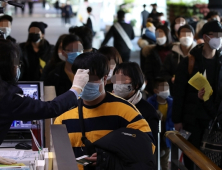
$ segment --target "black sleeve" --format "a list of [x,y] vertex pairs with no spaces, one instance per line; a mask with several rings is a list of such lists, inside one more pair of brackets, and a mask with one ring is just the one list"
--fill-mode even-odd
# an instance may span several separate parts
[[130,38],[132,41],[135,37],[135,35],[133,27],[132,28],[132,33]]
[[77,98],[73,91],[67,91],[67,92],[59,96],[52,101],[48,102],[43,102],[39,100],[34,100],[30,98],[26,97],[22,97],[21,95],[15,94],[11,102],[11,119],[14,120],[35,120],[51,118],[56,117],[62,114],[72,108],[74,108],[78,106]]
[[[151,116],[153,117],[145,118],[147,122],[148,122],[150,127],[152,131],[153,137],[154,137],[156,146],[157,146],[158,140],[158,131],[159,121],[158,116]],[[157,110],[153,109],[153,114],[156,114],[157,115],[156,111]]]
[[172,111],[172,121],[175,123],[181,123],[182,121],[182,111],[184,103],[185,93],[186,95],[186,90],[188,82],[188,58],[185,58],[178,66],[175,77],[174,90],[174,99]]
[[204,109],[205,109],[210,117],[215,118],[215,116],[216,116],[218,112],[222,112],[222,105],[220,104],[222,100],[222,87],[220,87],[219,91],[218,89],[218,94],[215,101],[211,98],[214,96],[211,96],[209,100],[205,102],[203,102]]
[[55,70],[54,70],[50,72],[45,78],[44,82],[44,86],[55,86]]
[[105,46],[113,35],[114,30],[114,26],[112,26],[106,35],[104,40],[101,45],[101,46]]

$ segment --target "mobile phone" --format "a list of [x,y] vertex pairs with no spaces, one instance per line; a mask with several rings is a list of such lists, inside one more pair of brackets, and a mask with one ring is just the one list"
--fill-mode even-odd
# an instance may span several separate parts
[[82,165],[85,166],[86,166],[92,163],[92,162],[89,161],[84,158],[89,157],[88,155],[83,155],[83,156],[76,158],[77,163]]

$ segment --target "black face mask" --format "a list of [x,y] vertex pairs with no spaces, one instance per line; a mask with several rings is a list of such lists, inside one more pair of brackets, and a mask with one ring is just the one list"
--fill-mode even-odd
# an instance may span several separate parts
[[35,43],[40,40],[40,34],[30,33],[29,32],[29,36],[28,39],[33,42]]

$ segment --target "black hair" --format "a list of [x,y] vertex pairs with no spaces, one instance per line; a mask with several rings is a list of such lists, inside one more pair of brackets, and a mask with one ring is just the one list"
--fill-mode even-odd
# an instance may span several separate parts
[[195,32],[192,26],[188,24],[184,24],[186,25],[181,26],[178,31],[177,34],[178,32],[178,36],[180,36],[180,34],[181,30],[185,28],[190,30],[192,32],[193,36],[195,36]]
[[91,49],[92,47],[93,34],[92,30],[85,26],[76,27],[78,26],[74,27],[70,27],[69,29],[69,33],[71,34],[74,34],[78,36],[80,36],[78,37],[82,40],[82,44],[84,48],[85,49]]
[[144,3],[143,8],[146,8],[146,4],[145,5]]
[[176,38],[176,33],[175,29],[176,21],[178,18],[182,18],[186,21],[184,17],[180,16],[177,16],[173,21],[171,25],[171,36],[176,40],[178,40],[177,36]]
[[6,20],[12,23],[13,19],[11,16],[8,15],[4,15],[0,17],[0,22],[4,20]]
[[153,82],[153,88],[156,89],[157,89],[160,83],[163,83],[168,81],[162,77],[156,77]]
[[80,41],[81,42],[80,38],[76,35],[72,34],[70,34],[66,36],[65,37],[62,42],[62,47],[64,51],[65,49],[69,44],[73,42]]
[[2,39],[0,39],[0,99],[2,98],[7,90],[5,89],[7,89],[9,85],[15,85],[16,83],[15,64],[18,65],[19,63],[19,53],[18,48],[15,44],[8,40]]
[[60,45],[63,41],[63,39],[69,34],[65,34],[61,35],[58,39],[54,48],[53,57],[52,55],[51,62],[53,64],[58,64],[56,63],[63,61],[59,58],[58,54],[58,50]]
[[219,13],[216,11],[211,11],[206,15],[205,19],[207,20],[211,18],[213,16],[218,15],[219,17]]
[[156,27],[156,30],[160,29],[163,30],[164,34],[165,33],[167,40],[166,42],[167,46],[171,44],[172,43],[172,39],[169,28],[165,25],[160,25]]
[[115,68],[113,73],[115,73],[113,74],[120,72],[118,71],[122,71],[122,72],[125,76],[129,76],[130,77],[132,81],[131,80],[133,88],[137,91],[143,86],[145,79],[144,81],[144,76],[141,69],[137,63],[133,62],[125,62],[127,63],[122,63],[116,66],[116,68]]
[[120,10],[117,12],[117,16],[118,20],[123,20],[125,16],[125,12],[122,10]]
[[104,46],[102,47],[98,50],[101,54],[102,54],[107,57],[110,62],[111,59],[115,59],[114,60],[117,65],[121,63],[122,63],[122,59],[119,53],[115,47]]
[[74,74],[76,73],[78,69],[89,69],[90,71],[90,75],[93,75],[98,76],[99,80],[100,79],[105,76],[108,75],[109,71],[109,65],[108,60],[105,56],[100,53],[96,52],[88,52],[81,54],[75,59],[73,64],[72,67],[72,71]]
[[92,12],[92,8],[91,7],[87,7],[87,12],[90,13]]

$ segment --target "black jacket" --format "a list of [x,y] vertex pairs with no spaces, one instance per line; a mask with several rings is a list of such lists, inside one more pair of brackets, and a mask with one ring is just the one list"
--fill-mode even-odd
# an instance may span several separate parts
[[[111,37],[115,38],[114,39],[114,46],[119,52],[120,53],[125,53],[130,52],[130,50],[123,39],[122,38],[121,36],[114,26],[112,26],[106,35],[106,36],[101,46],[103,46],[107,44]],[[119,23],[122,27],[131,40],[133,40],[135,36],[134,33],[133,27],[131,25],[124,22],[120,22],[119,20]]]
[[96,170],[104,170],[102,169],[109,170],[153,170],[155,166],[155,160],[154,155],[152,152],[152,144],[151,140],[148,135],[138,130],[126,128],[122,128],[112,132],[100,139],[93,143],[96,148],[100,148],[97,151],[97,163]]
[[[172,53],[166,57],[166,58],[162,66],[161,72],[161,76],[165,78],[168,82],[170,86],[170,92],[172,97],[174,93],[173,91],[173,87],[174,85],[171,80],[172,80],[173,76],[175,76],[178,65],[183,59],[187,57],[188,56],[184,56],[183,52],[181,51],[180,44],[175,44],[172,49]],[[196,43],[194,41],[193,44],[190,50],[192,50],[196,45]]]
[[61,94],[62,94],[68,90],[72,87],[72,83],[68,77],[64,70],[65,66],[65,62],[63,62],[59,64],[58,65],[55,70],[51,72],[44,83],[45,86],[55,86],[56,94],[57,96]]
[[[199,44],[189,53],[195,57],[195,62],[193,70],[193,74],[189,75],[188,70],[188,58],[185,58],[179,65],[176,73],[174,91],[174,100],[172,114],[172,119],[174,123],[181,123],[181,122],[186,124],[195,125],[196,124],[196,120],[209,120],[213,118],[214,116],[213,114],[209,114],[205,108],[204,103],[199,100],[198,97],[198,92],[195,88],[188,84],[189,79],[197,73],[197,72],[204,73],[205,67],[204,61],[206,60],[202,55],[203,44]],[[214,103],[215,102],[218,91],[218,87],[220,87],[221,81],[219,78],[221,77],[221,56],[220,51],[217,51],[215,57],[215,66],[211,68],[213,69],[211,70],[215,69],[214,77],[213,81],[209,81],[213,89],[213,94],[210,98],[208,102]]]
[[54,48],[54,46],[49,44],[50,43],[46,40],[44,40],[44,44],[40,47],[40,50],[36,53],[33,49],[32,45],[30,44],[26,45],[26,43],[22,43],[18,45],[20,46],[22,53],[21,61],[22,63],[20,80],[23,81],[39,81],[41,76],[42,71],[43,69],[40,64],[40,59],[42,60],[47,64],[53,54]]
[[78,105],[77,100],[77,98],[73,92],[69,91],[51,101],[52,102],[43,102],[38,100],[34,100],[30,98],[26,97],[23,96],[23,92],[19,87],[12,85],[8,85],[3,96],[0,100],[0,144],[1,144],[9,129],[14,119],[15,120],[34,120],[45,119],[49,118],[56,117],[69,110],[70,108],[75,107]]
[[171,51],[171,47],[167,47],[157,46],[151,50],[150,54],[146,57],[145,66],[145,76],[148,82],[146,89],[150,94],[153,94],[153,82],[156,77],[160,76],[160,73],[163,62],[162,62],[158,52],[162,51],[160,50],[165,50],[170,52]]
[[136,107],[140,112],[144,118],[148,123],[151,129],[153,136],[155,140],[155,145],[157,146],[158,139],[157,135],[158,137],[158,132],[159,118],[157,113],[154,107],[149,103],[146,100],[142,99],[135,105]]

